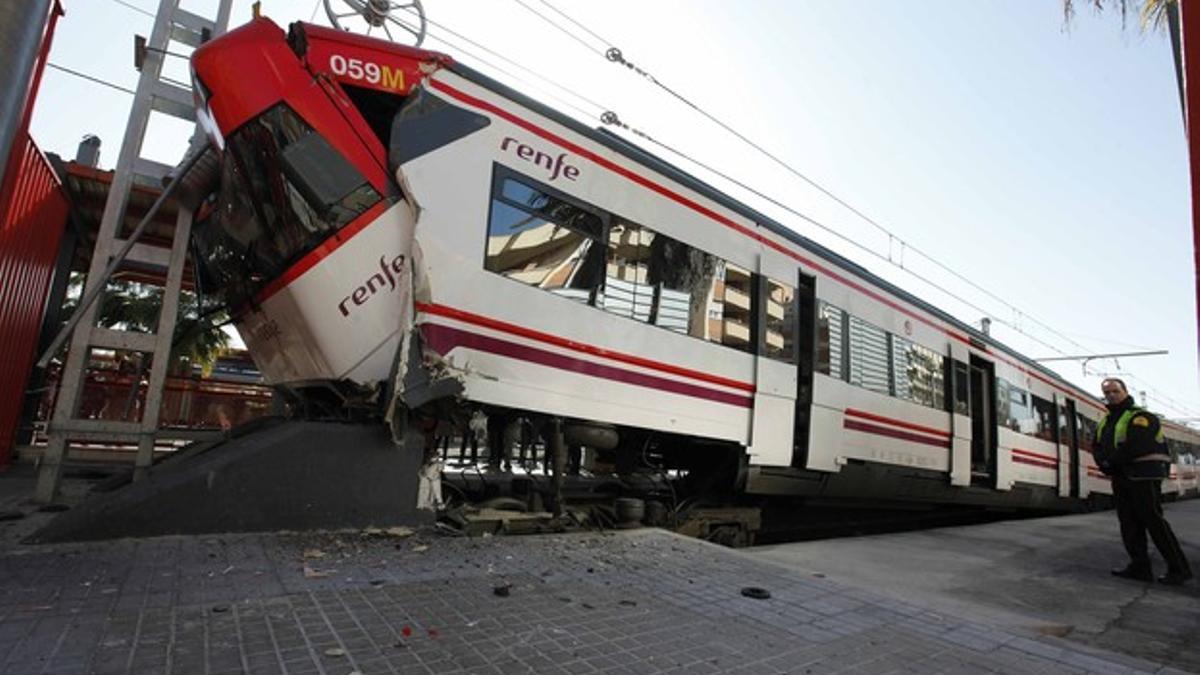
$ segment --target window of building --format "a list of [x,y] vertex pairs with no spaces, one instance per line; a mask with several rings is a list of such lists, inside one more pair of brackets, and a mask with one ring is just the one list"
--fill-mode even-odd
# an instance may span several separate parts
[[669,237],[660,234],[655,236],[651,246],[648,279],[658,290],[658,299],[652,315],[653,323],[667,329],[723,344],[728,344],[723,337],[723,320],[711,321],[708,316],[715,313],[725,318],[729,312],[721,295],[722,265],[720,259]]
[[[621,220],[614,220],[609,229],[605,282],[602,294],[596,303],[606,311],[643,322],[650,322],[655,298],[655,287],[650,283],[648,274],[651,258],[652,244],[658,235],[647,228]],[[686,331],[686,307],[683,325]]]
[[719,288],[713,295],[721,298],[723,318],[719,325],[720,343],[745,351],[754,353],[752,290],[752,276],[749,270],[718,259],[717,264],[718,268]]
[[578,204],[535,187],[510,175],[498,174],[492,200],[484,269],[580,302],[589,303],[599,287],[604,268],[603,221],[599,214]]
[[818,308],[817,317],[817,354],[816,371],[840,379],[845,379],[843,364],[843,323],[845,315],[843,311],[837,307],[821,301]]
[[849,325],[849,382],[875,392],[890,395],[889,351],[888,333],[882,329],[871,324],[851,314]]
[[793,287],[771,279],[765,279],[765,321],[764,354],[771,358],[791,363],[795,361],[796,306],[796,293]]
[[893,336],[892,348],[894,381],[894,392],[897,397],[916,402],[926,406],[945,410],[945,372],[944,357],[932,350],[897,336]]

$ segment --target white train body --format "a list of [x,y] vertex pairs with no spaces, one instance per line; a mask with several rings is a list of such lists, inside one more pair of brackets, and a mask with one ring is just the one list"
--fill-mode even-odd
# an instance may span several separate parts
[[[845,490],[880,491],[872,471],[897,478],[887,497],[924,499],[1038,492],[1044,504],[1067,503],[1112,490],[1088,453],[1088,430],[1104,411],[1097,399],[952,318],[610,135],[590,130],[460,66],[427,67],[406,97],[423,101],[422,133],[449,140],[395,153],[399,139],[390,138],[392,194],[263,289],[237,325],[264,374],[274,383],[297,386],[320,382],[348,382],[365,389],[384,387],[415,408],[423,404],[430,382],[452,382],[457,400],[494,409],[523,411],[744,447],[749,460],[743,491],[779,495],[812,493],[815,477],[858,473]],[[1163,490],[1184,495],[1198,490],[1193,431],[1169,425],[1180,458]],[[674,288],[652,266],[674,254],[693,265],[690,290]],[[335,54],[342,40],[306,26],[311,44],[319,36]],[[418,58],[380,42],[376,58]],[[305,67],[320,72],[310,44]],[[932,477],[940,488],[923,492]]]

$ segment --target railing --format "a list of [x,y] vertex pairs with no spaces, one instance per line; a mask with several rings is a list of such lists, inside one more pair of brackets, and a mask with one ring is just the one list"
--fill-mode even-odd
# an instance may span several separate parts
[[[159,419],[160,428],[182,430],[225,430],[271,413],[273,393],[268,385],[234,381],[216,378],[167,377]],[[118,369],[89,368],[80,398],[77,418],[110,421],[140,421],[144,409],[148,376]],[[36,419],[42,430],[54,406],[58,388],[58,372],[53,370],[47,377],[47,386],[41,398]]]

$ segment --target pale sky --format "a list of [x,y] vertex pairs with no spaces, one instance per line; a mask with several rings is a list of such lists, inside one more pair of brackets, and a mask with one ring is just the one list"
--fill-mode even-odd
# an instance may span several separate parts
[[[605,39],[605,44],[562,20],[562,24],[601,52],[608,46],[759,144],[904,240],[1007,302],[987,297],[908,250],[902,254],[905,266],[980,307],[969,307],[889,264],[889,237],[630,71],[611,63],[540,19],[515,0],[423,0],[431,24],[427,43],[568,114],[598,126],[599,104],[638,129],[757,188],[883,257],[868,254],[654,147],[649,148],[742,200],[976,326],[985,312],[994,319],[992,334],[1032,358],[1167,348],[1169,356],[1092,360],[1085,377],[1078,362],[1047,363],[1067,378],[1095,392],[1101,374],[1119,374],[1157,410],[1173,418],[1200,418],[1187,149],[1167,38],[1122,28],[1117,14],[1097,16],[1083,6],[1069,32],[1064,30],[1060,0],[859,0],[773,0],[548,1]],[[50,61],[133,89],[138,78],[132,64],[133,34],[149,35],[151,18],[124,5],[155,11],[155,0],[63,0],[68,13],[60,22]],[[103,138],[101,165],[109,169],[115,161],[132,96],[50,69],[46,73],[31,129],[41,148],[73,158],[78,139],[90,132]],[[143,155],[172,164],[181,159],[190,126],[168,119],[154,121]],[[321,0],[262,0],[263,13],[283,26],[297,19],[328,23]],[[446,32],[449,28],[572,91],[572,95]],[[215,1],[183,1],[183,7],[211,16]],[[234,24],[250,18],[250,0],[234,2]],[[170,58],[168,75],[187,80],[184,59]],[[541,0],[520,0],[549,17],[558,18]],[[891,241],[891,259],[901,261],[901,246]]]

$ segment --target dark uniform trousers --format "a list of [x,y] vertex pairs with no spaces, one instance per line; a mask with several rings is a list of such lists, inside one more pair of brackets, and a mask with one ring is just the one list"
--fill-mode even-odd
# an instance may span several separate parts
[[1169,524],[1164,518],[1161,503],[1160,480],[1133,480],[1117,475],[1112,480],[1114,497],[1123,543],[1134,566],[1150,570],[1147,536],[1147,532],[1165,560],[1171,572],[1190,572],[1189,564]]

